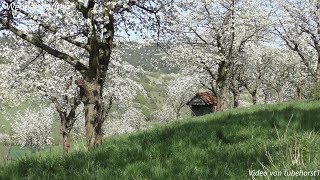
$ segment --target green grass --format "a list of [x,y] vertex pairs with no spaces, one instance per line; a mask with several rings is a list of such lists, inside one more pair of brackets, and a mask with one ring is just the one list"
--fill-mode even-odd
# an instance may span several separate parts
[[249,170],[268,170],[272,171],[279,170],[317,170],[320,165],[320,145],[318,132],[320,128],[320,102],[300,102],[277,105],[263,105],[237,109],[186,120],[134,134],[112,137],[106,140],[104,145],[90,152],[82,151],[65,156],[58,153],[46,152],[22,158],[18,161],[5,166],[0,169],[0,179],[125,179],[244,179],[249,179]]
[[[42,150],[38,152],[34,153],[31,148],[26,147],[22,148],[20,146],[14,145],[6,145],[0,144],[0,166],[3,165],[9,164],[12,162],[18,161],[23,158],[27,158],[29,156],[33,156],[50,154],[59,155],[63,154],[63,150],[61,145],[55,145],[46,147]],[[76,141],[78,142],[72,141],[71,144],[71,152],[76,153],[74,152],[84,151],[85,149],[85,139],[81,140]]]
[[3,165],[6,161],[7,163],[8,155],[10,148],[1,144],[0,145],[0,153],[1,151],[0,156],[0,165]]

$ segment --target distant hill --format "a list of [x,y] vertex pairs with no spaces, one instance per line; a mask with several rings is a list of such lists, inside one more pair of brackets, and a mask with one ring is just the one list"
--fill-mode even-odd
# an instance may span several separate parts
[[139,49],[135,49],[133,50],[129,48],[123,47],[119,49],[122,50],[126,52],[127,56],[124,57],[124,60],[135,66],[141,66],[144,70],[149,71],[153,71],[165,73],[169,74],[170,73],[175,73],[179,70],[178,68],[167,66],[169,65],[162,61],[162,55],[166,53],[161,49],[161,48],[156,45],[152,45],[150,46],[146,46]]
[[65,156],[54,153],[34,155],[30,157],[23,158],[0,169],[0,179],[136,179],[251,179],[250,174],[258,171],[267,172],[270,179],[270,172],[290,170],[299,171],[310,171],[317,170],[320,165],[320,135],[317,133],[320,129],[320,104],[316,102],[296,102],[277,105],[259,105],[248,108],[236,109],[178,122],[173,124],[134,134],[109,138],[102,146],[91,152],[84,151]]

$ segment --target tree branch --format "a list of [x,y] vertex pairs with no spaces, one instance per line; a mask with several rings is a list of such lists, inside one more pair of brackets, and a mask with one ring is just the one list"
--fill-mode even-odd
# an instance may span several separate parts
[[63,60],[74,67],[76,67],[74,68],[82,73],[86,71],[87,69],[87,67],[83,64],[76,58],[69,55],[65,53],[52,48],[46,44],[41,41],[42,40],[32,35],[28,35],[27,33],[20,30],[13,26],[8,22],[5,20],[1,18],[0,19],[0,23],[10,31],[24,40],[47,52],[55,57]]

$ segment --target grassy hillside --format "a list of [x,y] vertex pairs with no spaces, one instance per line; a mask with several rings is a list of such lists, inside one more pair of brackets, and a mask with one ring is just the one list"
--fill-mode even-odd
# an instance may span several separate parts
[[23,158],[0,169],[0,179],[14,179],[18,178],[35,179],[88,179],[181,179],[216,179],[229,177],[237,177],[237,179],[249,179],[249,170],[267,170],[271,171],[296,170],[317,170],[320,165],[320,144],[318,132],[320,128],[320,102],[299,102],[277,105],[255,106],[248,108],[242,108],[182,121],[166,126],[156,128],[147,131],[125,136],[115,136],[107,140],[104,145],[91,152],[84,152],[75,153],[69,156],[57,155],[57,153],[39,154]]

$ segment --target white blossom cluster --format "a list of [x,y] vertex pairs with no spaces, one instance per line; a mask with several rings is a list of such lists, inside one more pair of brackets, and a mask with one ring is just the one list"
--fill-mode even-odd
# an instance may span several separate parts
[[113,103],[118,106],[124,107],[128,107],[132,106],[132,102],[133,102],[138,93],[142,93],[143,95],[147,95],[142,85],[136,81],[144,72],[142,68],[136,67],[123,60],[124,52],[117,49],[115,49],[113,53],[112,58],[108,72],[107,77],[107,83],[104,87],[103,95],[107,105],[110,99],[112,99]]
[[276,7],[276,14],[274,18],[277,22],[276,31],[279,36],[283,41],[283,44],[289,48],[292,51],[299,57],[302,64],[302,69],[312,77],[314,82],[318,80],[320,76],[320,62],[316,59],[320,59],[320,37],[319,30],[320,32],[319,19],[320,21],[319,1],[315,0],[305,1],[285,1],[275,0],[271,2]]
[[16,143],[22,147],[29,147],[36,151],[43,149],[44,147],[52,144],[51,132],[53,123],[54,123],[55,115],[53,108],[47,107],[42,109],[38,111],[36,110],[28,109],[23,113],[19,112],[15,114],[14,119],[11,125],[13,132],[13,136],[12,136]]
[[76,110],[76,120],[73,127],[71,131],[71,136],[73,137],[73,141],[74,140],[82,139],[85,135],[85,113],[83,111],[83,104],[80,104],[78,108]]
[[176,114],[172,107],[167,105],[168,104],[165,104],[161,107],[162,108],[156,111],[151,114],[152,119],[153,119],[159,122],[166,123],[170,122],[175,119],[176,119]]
[[105,101],[105,108],[111,111],[109,114],[106,114],[107,119],[104,127],[106,136],[114,134],[119,134],[127,132],[132,132],[138,130],[144,126],[145,122],[145,116],[138,110],[134,101],[138,94],[142,94],[143,96],[147,96],[144,88],[137,80],[144,72],[141,68],[137,68],[122,60],[123,52],[115,50],[108,73],[108,84],[105,85],[103,94]]
[[129,133],[144,129],[145,129],[146,125],[145,117],[141,111],[135,108],[128,108],[123,114],[119,114],[119,112],[111,112],[109,116],[106,123],[105,124],[105,128],[104,132],[106,136],[112,136],[110,135]]
[[9,145],[11,143],[11,139],[10,135],[2,133],[0,133],[0,143],[5,145]]
[[22,96],[21,99],[17,98],[19,94],[16,90],[17,89],[12,88],[12,83],[14,79],[12,78],[12,74],[11,70],[12,68],[10,65],[6,64],[0,64],[0,70],[1,68],[0,75],[0,80],[1,78],[0,85],[0,108],[3,108],[3,106],[8,105],[10,106],[17,105],[22,102],[19,100],[24,100],[24,98]]
[[74,82],[74,81],[80,77],[78,73],[73,70],[68,64],[47,54],[41,54],[37,48],[31,47],[24,43],[16,40],[16,44],[10,44],[10,46],[1,46],[2,48],[6,47],[5,53],[3,54],[6,59],[8,59],[8,73],[6,73],[1,84],[7,83],[11,86],[6,90],[10,91],[15,90],[20,97],[33,97],[31,98],[40,97],[45,102],[51,102],[53,98],[57,99],[63,109],[62,111],[68,112],[70,109],[72,99],[76,98],[78,94],[78,88]]
[[200,80],[193,76],[189,75],[190,76],[177,75],[174,80],[170,81],[167,86],[166,94],[167,102],[165,103],[169,104],[167,106],[171,107],[174,112],[175,112],[176,116],[174,119],[178,119],[181,118],[181,109],[187,105],[187,104],[190,100],[197,92],[199,88],[199,82]]

